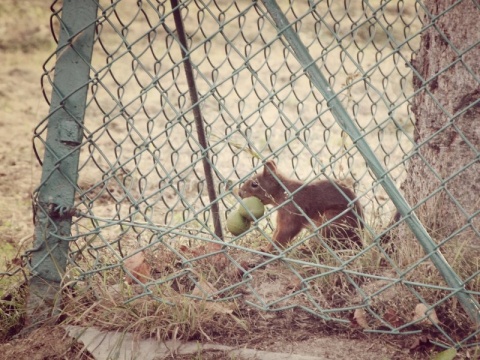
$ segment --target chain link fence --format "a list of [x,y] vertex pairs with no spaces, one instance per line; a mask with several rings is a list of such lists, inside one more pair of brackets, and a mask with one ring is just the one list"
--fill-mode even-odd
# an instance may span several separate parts
[[[52,4],[51,31],[60,47],[45,64],[42,85],[47,102],[54,93],[50,113],[35,129],[34,146],[39,162],[43,162],[44,174],[35,198],[37,238],[50,237],[66,263],[68,282],[80,284],[99,277],[112,284],[127,281],[138,290],[123,297],[126,303],[145,297],[171,303],[167,289],[188,297],[223,302],[239,302],[264,311],[303,310],[322,319],[371,332],[396,334],[429,333],[440,346],[474,346],[479,332],[469,324],[475,316],[478,287],[465,288],[461,278],[477,283],[478,271],[474,265],[468,274],[457,274],[438,254],[438,247],[426,255],[416,240],[395,245],[396,229],[406,224],[395,215],[399,204],[383,186],[391,178],[394,193],[407,178],[407,166],[415,147],[412,102],[414,97],[412,56],[419,50],[425,9],[421,1],[294,1],[286,2],[234,1],[100,1],[98,5],[88,0]],[[263,162],[273,158],[284,175],[307,182],[324,178],[351,186],[364,208],[362,249],[332,249],[317,227],[305,230],[286,248],[264,253],[263,247],[271,242],[277,209],[272,207],[241,236],[232,236],[225,227],[225,218],[239,205],[238,187],[254,174],[263,171]],[[38,274],[53,248],[39,245],[32,250],[31,272]],[[63,121],[69,124],[57,137],[65,150],[56,150],[46,135]],[[342,123],[334,112],[341,108],[348,119]],[[76,10],[70,18],[64,13],[68,5]],[[384,242],[385,237],[393,238],[394,247]],[[279,6],[281,17],[275,19],[275,6]],[[56,86],[60,80],[69,83],[63,88]],[[90,40],[92,55],[86,49]],[[51,126],[56,115],[61,119]],[[67,56],[71,59],[59,67]]]

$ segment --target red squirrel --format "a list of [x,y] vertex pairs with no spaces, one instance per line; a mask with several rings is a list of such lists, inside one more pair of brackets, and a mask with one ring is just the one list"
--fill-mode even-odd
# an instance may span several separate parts
[[[312,222],[317,226],[348,210],[323,229],[321,234],[324,238],[337,240],[331,244],[333,248],[351,248],[356,245],[361,247],[362,243],[356,230],[364,227],[359,218],[363,219],[363,209],[352,190],[338,183],[333,183],[327,180],[318,180],[308,184],[282,175],[277,169],[276,163],[272,160],[265,162],[263,172],[254,176],[246,181],[240,188],[239,193],[241,198],[253,196],[259,198],[264,205],[272,205],[276,206],[284,204],[277,211],[276,227],[273,236],[274,243],[282,248],[289,244],[303,228],[310,226]],[[270,244],[266,251],[272,251],[274,245]],[[353,202],[353,211],[348,205]],[[302,210],[310,221],[303,215]]]

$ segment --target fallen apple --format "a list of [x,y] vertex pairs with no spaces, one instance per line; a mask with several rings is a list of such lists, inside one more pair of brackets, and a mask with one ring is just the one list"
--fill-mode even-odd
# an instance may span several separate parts
[[232,234],[236,236],[241,234],[248,230],[250,226],[250,221],[246,218],[241,215],[239,211],[232,211],[227,217],[227,222],[226,220],[227,228]]
[[238,212],[245,218],[249,220],[253,221],[263,216],[265,209],[264,205],[261,200],[256,197],[252,196],[253,197],[248,197],[240,201],[240,206]]

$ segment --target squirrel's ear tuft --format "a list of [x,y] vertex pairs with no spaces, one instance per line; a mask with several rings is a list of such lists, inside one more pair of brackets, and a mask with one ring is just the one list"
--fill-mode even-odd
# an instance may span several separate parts
[[274,160],[268,160],[265,164],[264,169],[264,173],[265,175],[269,175],[272,173],[276,173],[277,168],[276,164]]

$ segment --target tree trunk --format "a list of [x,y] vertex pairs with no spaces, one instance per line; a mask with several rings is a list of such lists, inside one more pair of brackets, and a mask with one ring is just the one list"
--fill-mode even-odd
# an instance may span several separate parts
[[[473,0],[465,0],[448,10],[455,2],[451,0],[424,0],[427,11],[424,25],[426,29],[423,33],[419,52],[413,64],[418,73],[414,80],[414,88],[418,93],[415,98],[413,110],[416,116],[415,140],[417,145],[416,150],[409,164],[407,179],[402,186],[406,198],[415,209],[419,217],[437,243],[448,240],[447,244],[457,244],[459,240],[475,248],[480,247],[480,176],[479,148],[480,140],[480,9]],[[401,229],[400,239],[407,237],[406,229]]]

